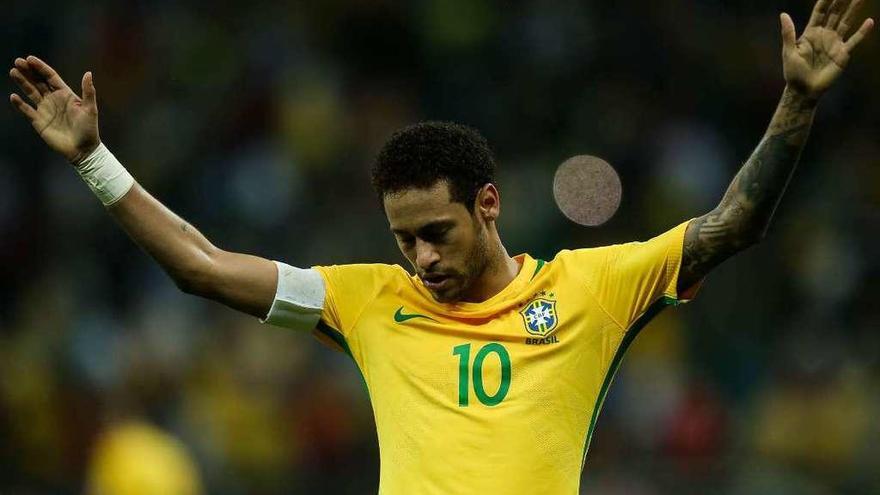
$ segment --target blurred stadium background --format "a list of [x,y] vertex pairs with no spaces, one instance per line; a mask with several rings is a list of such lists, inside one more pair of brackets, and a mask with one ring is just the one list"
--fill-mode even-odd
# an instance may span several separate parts
[[[802,29],[812,1],[492,1],[484,0],[221,2],[13,1],[4,3],[2,60],[28,54],[41,55],[75,88],[84,70],[95,71],[103,139],[142,184],[221,246],[301,265],[378,261],[403,263],[368,183],[369,162],[390,131],[420,119],[456,120],[480,128],[498,152],[503,203],[501,233],[511,252],[551,257],[557,250],[647,238],[714,206],[734,173],[760,139],[782,89],[778,12],[787,9]],[[378,483],[378,449],[368,397],[354,363],[309,337],[269,327],[210,302],[186,296],[120,231],[68,165],[48,151],[11,107],[0,113],[0,430],[0,494],[283,493],[372,494]],[[880,319],[877,248],[880,196],[880,66],[875,35],[821,106],[813,136],[767,240],[712,273],[695,303],[665,313],[643,332],[626,358],[603,410],[583,476],[584,494],[783,494],[880,493]],[[618,216],[600,229],[577,228],[557,212],[552,199],[552,173],[565,158],[582,153],[601,155],[617,167],[625,186]],[[880,14],[878,2],[869,0],[865,13]]]

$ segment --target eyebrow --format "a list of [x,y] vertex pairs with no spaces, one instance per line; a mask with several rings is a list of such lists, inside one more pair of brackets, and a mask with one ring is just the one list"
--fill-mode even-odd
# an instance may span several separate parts
[[[416,232],[416,237],[423,237],[444,229],[450,228],[454,226],[454,221],[450,220],[438,220],[424,225],[418,228]],[[399,229],[390,229],[396,235],[407,235],[409,232]]]

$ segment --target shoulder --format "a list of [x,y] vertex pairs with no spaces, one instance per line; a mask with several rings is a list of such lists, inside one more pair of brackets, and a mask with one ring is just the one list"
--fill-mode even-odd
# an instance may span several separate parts
[[633,243],[617,244],[585,248],[569,249],[560,250],[551,261],[551,266],[564,269],[577,269],[582,270],[593,269],[605,263],[617,253],[628,245]]
[[408,283],[410,276],[404,268],[396,264],[365,263],[363,264],[319,265],[311,267],[320,274],[329,289],[338,288],[369,290],[374,290],[384,286]]
[[352,264],[321,266],[313,266],[312,269],[319,273],[324,283],[325,295],[322,319],[331,327],[339,331],[347,338],[359,319],[362,313],[384,294],[395,293],[409,281],[408,273],[398,265],[380,264]]
[[595,266],[607,263],[651,257],[662,257],[672,251],[680,252],[682,248],[684,237],[689,221],[686,221],[647,240],[630,241],[588,248],[572,249],[566,249],[559,252],[554,260],[560,260],[562,264],[587,265]]
[[630,241],[622,243],[612,244],[586,248],[566,249],[559,251],[550,263],[552,269],[569,277],[573,277],[583,282],[597,282],[618,276],[623,272],[647,269],[648,259],[654,256],[647,256],[651,251],[645,248],[648,241]]
[[567,249],[560,250],[551,261],[553,263],[558,263],[562,264],[601,259],[616,250],[627,244],[615,244],[609,245],[585,248]]

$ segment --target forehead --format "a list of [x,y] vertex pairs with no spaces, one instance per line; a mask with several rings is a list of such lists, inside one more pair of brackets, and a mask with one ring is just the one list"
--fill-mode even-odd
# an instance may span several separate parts
[[468,215],[467,208],[461,203],[451,201],[449,189],[445,182],[438,182],[433,187],[423,189],[412,188],[385,196],[384,203],[385,210],[391,229],[395,231],[414,231],[430,223],[447,220],[456,220]]

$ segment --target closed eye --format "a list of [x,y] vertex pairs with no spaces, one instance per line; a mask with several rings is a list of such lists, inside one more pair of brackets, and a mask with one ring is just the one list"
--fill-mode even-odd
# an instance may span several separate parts
[[424,241],[430,243],[434,244],[438,244],[445,243],[447,239],[449,229],[445,229],[440,232],[424,234],[422,237]]
[[392,231],[397,238],[400,244],[408,247],[414,245],[416,237],[428,243],[435,244],[442,244],[447,242],[449,233],[456,224],[452,221],[445,220],[433,222],[423,226],[416,231],[414,236],[407,231],[403,230],[392,229]]
[[450,223],[436,223],[419,230],[418,234],[420,238],[429,243],[436,244],[445,243],[452,226]]

